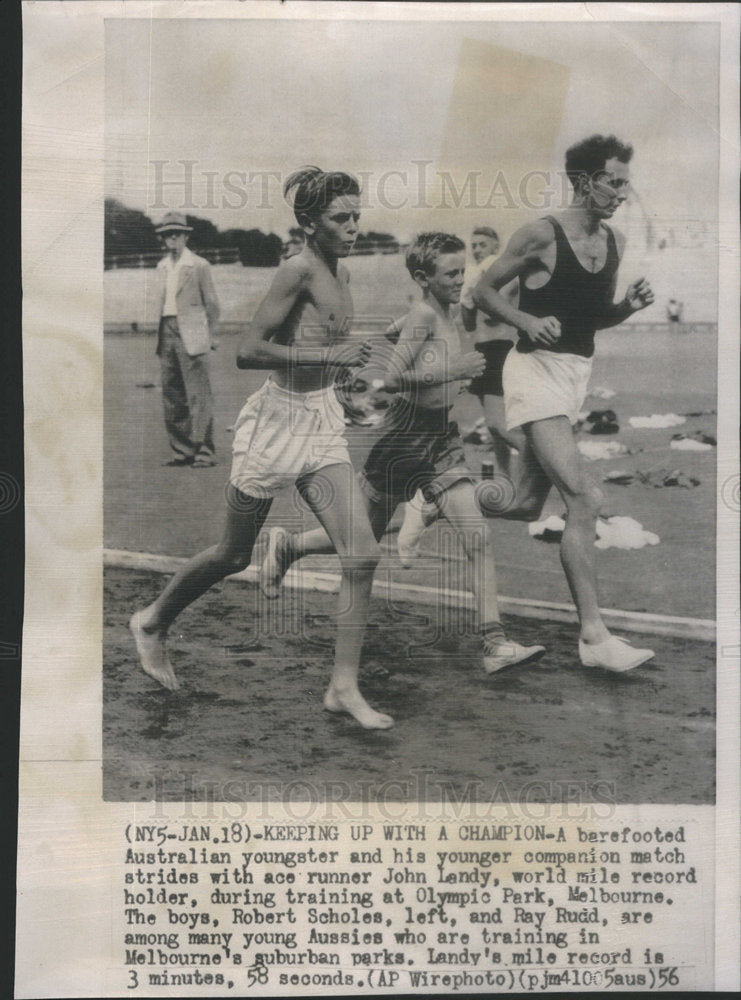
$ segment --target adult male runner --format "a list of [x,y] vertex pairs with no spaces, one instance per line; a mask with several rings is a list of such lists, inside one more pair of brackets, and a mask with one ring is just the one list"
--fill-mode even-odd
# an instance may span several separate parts
[[[539,516],[552,485],[558,489],[568,510],[561,546],[561,560],[580,619],[579,653],[582,664],[620,672],[636,667],[654,656],[652,650],[635,648],[607,631],[598,606],[594,554],[595,524],[605,496],[592,480],[577,447],[572,429],[585,398],[592,365],[595,331],[619,324],[655,300],[649,284],[643,276],[630,284],[622,301],[614,302],[618,267],[624,248],[624,237],[606,223],[627,198],[632,147],[611,136],[593,135],[568,149],[565,169],[573,188],[572,200],[564,211],[523,226],[513,236],[503,254],[487,269],[474,290],[474,301],[481,310],[517,328],[519,340],[504,362],[503,383],[508,428],[522,427],[527,442],[521,456],[515,504],[501,516],[533,521]],[[517,309],[499,291],[515,277],[519,279],[520,297]]]

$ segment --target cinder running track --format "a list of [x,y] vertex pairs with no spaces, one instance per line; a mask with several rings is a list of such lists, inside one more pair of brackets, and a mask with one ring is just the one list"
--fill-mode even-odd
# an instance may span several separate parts
[[366,732],[349,718],[328,715],[320,706],[333,654],[335,596],[288,589],[277,602],[265,602],[254,585],[227,583],[215,588],[182,614],[171,634],[171,655],[182,689],[169,693],[140,671],[127,625],[132,610],[152,600],[162,588],[162,575],[109,567],[105,574],[104,641],[104,797],[109,800],[291,800],[472,801],[710,803],[714,801],[715,646],[706,642],[631,633],[627,639],[656,649],[656,659],[624,676],[582,669],[576,657],[576,626],[518,618],[504,621],[518,641],[545,643],[549,653],[538,663],[493,676],[484,675],[477,638],[470,634],[466,612],[452,609],[440,629],[435,608],[375,599],[362,659],[361,688],[373,706],[394,716],[396,727],[386,732]]

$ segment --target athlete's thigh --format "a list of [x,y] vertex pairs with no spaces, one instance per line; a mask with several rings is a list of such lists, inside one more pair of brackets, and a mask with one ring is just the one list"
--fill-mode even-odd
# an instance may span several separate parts
[[229,483],[226,490],[226,515],[220,545],[227,553],[248,556],[271,508],[272,498],[260,498],[243,493]]
[[584,491],[585,487],[591,480],[586,468],[585,462],[578,450],[572,427],[566,416],[557,416],[529,423],[527,430],[527,435],[537,461],[552,483],[564,497],[575,495]]
[[352,466],[346,463],[337,463],[306,475],[296,484],[303,498],[329,536],[338,554],[361,550],[365,547],[375,548],[376,540],[370,521],[371,505],[359,486]]

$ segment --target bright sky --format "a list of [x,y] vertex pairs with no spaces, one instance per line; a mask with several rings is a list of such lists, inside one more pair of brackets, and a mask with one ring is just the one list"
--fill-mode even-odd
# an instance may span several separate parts
[[[239,175],[265,170],[284,176],[306,162],[361,174],[367,196],[360,228],[390,231],[401,237],[430,224],[462,233],[476,222],[491,221],[507,235],[523,220],[516,187],[524,169],[559,171],[567,145],[593,132],[614,132],[634,145],[633,181],[646,208],[662,228],[687,226],[688,220],[715,221],[718,135],[716,26],[698,23],[514,23],[197,20],[108,20],[107,24],[106,73],[107,172],[106,193],[159,219],[168,206],[210,219],[222,229],[259,227],[284,234],[293,221],[274,177],[250,181]],[[459,187],[467,170],[479,170],[478,205],[486,203],[500,166],[517,209],[501,186],[493,207],[438,209],[439,171],[455,165]],[[179,183],[157,191],[156,161],[166,161],[159,178]],[[418,177],[423,168],[429,189],[421,198]],[[483,59],[483,70],[472,70],[471,51]],[[193,178],[192,193],[184,207],[186,178]],[[190,169],[179,160],[196,161]]]

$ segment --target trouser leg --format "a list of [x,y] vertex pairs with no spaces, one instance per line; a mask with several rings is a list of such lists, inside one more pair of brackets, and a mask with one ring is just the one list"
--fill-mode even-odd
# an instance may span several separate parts
[[191,421],[186,388],[181,363],[182,344],[175,319],[165,318],[163,324],[160,358],[162,383],[162,394],[165,426],[170,446],[177,458],[189,459],[194,457],[195,452],[191,438]]
[[213,434],[213,398],[210,381],[209,366],[210,359],[208,354],[188,356],[183,346],[181,364],[191,422],[190,432],[193,451],[198,455],[212,457],[215,450]]

